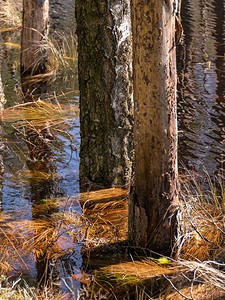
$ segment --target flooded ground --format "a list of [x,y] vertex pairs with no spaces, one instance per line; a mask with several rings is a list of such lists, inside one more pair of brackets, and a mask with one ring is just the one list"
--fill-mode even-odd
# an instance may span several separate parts
[[[75,231],[88,219],[90,223],[85,225],[89,230],[100,210],[94,212],[85,219],[80,217],[82,210],[80,206],[87,202],[79,202],[79,120],[75,113],[73,118],[68,118],[63,128],[55,132],[56,139],[52,143],[47,152],[49,163],[40,169],[29,166],[29,158],[28,147],[21,128],[14,126],[7,118],[1,125],[1,153],[4,164],[4,171],[1,178],[2,189],[0,203],[1,212],[0,222],[10,222],[16,226],[10,230],[16,229],[15,242],[22,236],[22,230],[18,226],[19,222],[26,229],[27,233],[25,240],[36,240],[32,249],[27,248],[32,254],[27,253],[23,259],[10,274],[15,277],[21,274],[31,283],[41,282],[47,265],[47,272],[52,272],[52,276],[64,292],[80,290],[82,280],[78,279],[83,260],[82,255],[82,242],[68,234],[68,226]],[[215,173],[223,176],[225,153],[225,101],[224,97],[225,71],[225,8],[221,1],[183,0],[182,16],[184,32],[183,44],[178,47],[178,75],[179,79],[178,90],[179,148],[179,154],[180,168],[192,169],[201,173],[205,169],[211,175]],[[18,44],[20,40],[19,31],[1,33],[0,39],[1,80],[6,100],[5,109],[21,103],[23,99],[20,91],[19,50]],[[56,76],[56,80],[47,87],[46,94],[42,95],[42,99],[55,98],[63,107],[73,107],[76,112],[79,98],[76,62],[74,62],[74,68],[69,72]],[[66,1],[51,1],[51,35],[60,41],[62,40],[54,30],[64,32],[69,35],[75,33],[74,0]],[[55,234],[58,238],[57,249],[51,249],[48,263],[45,258],[49,248],[44,246],[46,238]],[[89,239],[103,229],[107,231],[111,225],[102,218],[96,226],[96,233],[91,232]],[[122,219],[128,216],[118,214],[118,207],[115,206],[111,213]],[[61,216],[67,214],[67,224],[62,222]],[[119,203],[127,212],[126,203]],[[107,214],[105,209],[101,208],[102,216]],[[105,241],[98,240],[99,245]],[[48,267],[50,261],[53,267]],[[31,220],[38,221],[31,224]],[[113,237],[118,236],[118,231]],[[70,222],[70,216],[74,221]]]
[[178,92],[179,143],[179,162],[189,169],[193,168],[196,172],[201,173],[205,170],[211,175],[215,173],[223,174],[225,159],[225,95],[224,91],[225,75],[225,10],[223,1],[182,0],[182,22],[184,30],[184,39],[183,46],[178,48],[178,73],[179,77]]
[[[45,234],[46,227],[54,229],[62,236],[57,245],[60,249],[54,249],[56,255],[59,251],[62,255],[60,260],[55,259],[55,265],[51,268],[58,283],[60,278],[65,279],[61,283],[62,289],[68,291],[67,285],[73,285],[75,290],[79,288],[79,282],[72,279],[71,274],[79,272],[82,262],[80,251],[83,245],[75,243],[66,234],[62,233],[62,225],[57,218],[66,211],[80,214],[81,210],[80,205],[77,200],[68,202],[69,196],[79,195],[79,120],[77,116],[79,97],[77,74],[77,62],[74,61],[71,72],[58,74],[55,81],[46,87],[46,93],[40,97],[45,100],[52,99],[57,110],[67,110],[75,114],[72,118],[65,115],[66,122],[59,118],[60,125],[53,134],[55,140],[49,144],[49,149],[45,150],[50,163],[44,163],[40,169],[29,164],[30,156],[26,139],[30,135],[25,133],[27,127],[19,127],[19,118],[15,122],[18,126],[14,126],[6,114],[8,108],[24,102],[21,92],[19,63],[20,57],[20,31],[12,32],[3,32],[0,37],[1,41],[0,51],[1,65],[1,80],[6,100],[5,109],[5,120],[1,127],[1,144],[5,146],[1,153],[4,164],[4,170],[1,181],[2,187],[0,203],[1,213],[1,219],[14,224],[18,235],[16,237],[24,235],[22,227],[27,228],[27,238],[32,243],[36,241],[32,240],[41,233]],[[51,1],[51,31],[51,35],[61,44],[63,37],[67,35],[69,43],[71,35],[75,33],[75,6],[74,1]],[[29,279],[29,282],[41,281],[47,263],[44,258],[46,253],[39,254],[37,252],[45,249],[43,238],[23,258],[21,262],[11,262],[15,270],[9,272],[14,277],[23,273],[25,278]],[[43,220],[42,226],[36,224],[38,228],[32,228],[29,220]],[[52,214],[54,224],[44,224]],[[50,199],[56,199],[49,204]],[[19,249],[18,256],[22,255]],[[18,223],[22,226],[19,230]],[[61,252],[71,249],[66,253]],[[68,277],[71,279],[66,283]],[[19,114],[18,109],[15,114]]]

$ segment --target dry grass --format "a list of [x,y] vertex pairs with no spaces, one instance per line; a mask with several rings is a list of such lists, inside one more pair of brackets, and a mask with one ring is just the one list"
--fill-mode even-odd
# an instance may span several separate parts
[[[26,220],[14,222],[9,222],[3,226],[0,227],[0,269],[1,273],[7,274],[9,271],[29,269],[31,262],[36,259],[44,257],[46,261],[53,259],[57,259],[67,254],[72,250],[67,247],[73,244],[73,238],[71,234],[67,234],[67,231],[77,231],[81,223],[79,219],[75,219],[75,214],[73,214],[73,222],[70,217],[70,223],[68,223],[68,218],[64,218],[64,215],[57,214],[50,219],[38,219],[31,221]],[[46,214],[47,207],[40,212],[36,210],[36,214],[42,215]],[[48,212],[52,214],[52,207]]]
[[26,127],[27,130],[39,132],[42,130],[53,128],[57,128],[62,129],[62,124],[64,124],[78,116],[78,105],[61,105],[56,97],[54,103],[49,100],[39,100],[22,104],[16,105],[10,108],[4,109],[2,116],[2,121],[12,123],[14,127],[19,128]]
[[[225,219],[225,212],[224,208],[225,201],[224,184],[221,177],[216,178],[214,184],[208,176],[205,180],[200,180],[203,182],[200,186],[199,180],[192,176],[190,181],[186,179],[181,182],[181,196],[180,219],[182,230],[179,236],[178,243],[178,256],[184,259],[193,260],[197,259],[201,261],[208,260],[225,260],[225,233],[224,229]],[[203,190],[206,185],[210,188],[207,191]]]
[[32,75],[26,78],[26,83],[35,83],[43,81],[51,82],[55,79],[56,75],[62,75],[62,79],[66,81],[71,74],[77,71],[77,63],[78,59],[77,50],[77,41],[76,37],[72,34],[68,35],[59,32],[55,32],[53,36],[42,35],[41,45],[37,44],[37,56],[36,54],[37,59],[33,62],[31,68],[33,73],[44,60],[45,62],[46,72],[42,74]]
[[[181,181],[181,189],[180,196],[181,203],[179,217],[180,225],[183,229],[180,233],[178,242],[178,246],[177,260],[172,260],[172,264],[168,264],[163,266],[153,261],[135,261],[111,265],[100,269],[95,279],[101,288],[107,283],[107,289],[114,293],[118,287],[123,294],[123,285],[136,286],[144,299],[151,299],[152,293],[146,290],[142,295],[143,288],[150,285],[154,286],[157,278],[161,280],[161,284],[158,286],[161,290],[169,286],[158,299],[225,299],[225,277],[224,273],[225,267],[225,247],[224,226],[225,222],[224,191],[224,183],[221,176],[212,181],[206,173],[206,178],[200,180],[193,176],[186,178]],[[207,185],[208,190],[204,189]]]
[[[19,142],[5,138],[5,143],[16,156],[18,156],[20,160],[26,162],[29,158],[29,153],[45,155],[44,150],[56,147],[58,148],[57,140],[58,135],[62,136],[71,142],[71,148],[74,141],[72,136],[68,133],[68,129],[79,113],[78,104],[60,104],[56,96],[54,99],[40,100],[23,104],[16,105],[6,109],[2,113],[2,119],[6,126],[12,126],[12,130],[16,132],[16,135],[20,137]],[[44,178],[45,176],[54,178],[55,174],[36,173],[36,177],[38,176]],[[32,142],[32,137],[35,136],[35,143]],[[32,174],[32,179],[34,179],[34,171]],[[25,149],[29,147],[30,152]],[[21,140],[25,142],[25,144],[21,143]]]
[[80,202],[83,206],[83,208],[86,208],[94,205],[101,204],[119,201],[119,200],[128,199],[129,193],[129,191],[127,189],[119,187],[115,188],[98,190],[84,193],[81,194],[79,200]]
[[121,200],[117,202],[117,201],[106,204],[98,204],[91,209],[85,209],[84,214],[85,217],[83,226],[86,228],[84,238],[88,246],[95,247],[104,244],[113,243],[121,241],[127,240],[128,234],[128,205],[127,200]]
[[[224,238],[223,234],[224,218],[224,209],[222,201],[224,196],[223,184],[219,184],[220,188],[215,189],[215,185],[210,183],[211,188],[205,195],[198,184],[190,187],[190,183],[185,180],[181,189],[182,202],[182,225],[184,229],[179,241],[178,256],[177,260],[167,258],[134,260],[101,268],[94,277],[87,274],[76,274],[74,278],[87,285],[89,297],[94,294],[100,293],[112,297],[106,299],[116,299],[111,295],[126,292],[129,286],[134,288],[133,293],[141,299],[151,299],[152,293],[162,291],[158,299],[206,299],[223,298],[225,294],[225,277],[224,272],[225,264],[218,262],[219,258],[224,261]],[[127,239],[127,221],[128,215],[127,190],[119,188],[84,193],[69,199],[48,199],[33,209],[34,221],[10,222],[1,228],[8,237],[4,236],[5,246],[1,262],[9,262],[9,257],[15,256],[15,260],[20,261],[20,266],[26,268],[22,255],[29,252],[36,258],[46,255],[48,259],[56,259],[68,253],[68,245],[83,241],[86,247],[91,249],[101,245],[116,242]],[[84,209],[82,213],[77,213],[71,209],[75,201],[80,202]],[[40,215],[47,215],[52,214],[50,219],[40,219]],[[65,210],[61,213],[56,212],[59,207]],[[8,269],[9,265],[2,265],[2,269]],[[147,288],[152,285],[152,291]],[[0,242],[4,247],[4,242]],[[17,249],[22,249],[19,253]]]
[[17,28],[21,26],[22,24],[22,1],[20,0],[17,1],[13,0],[6,0],[0,2],[0,28],[7,29],[3,27],[8,27],[13,26],[14,28],[17,27]]
[[46,49],[49,55],[48,60],[47,66],[48,72],[52,72],[54,74],[62,74],[65,81],[68,77],[68,72],[73,72],[77,70],[77,56],[78,58],[77,51],[77,41],[76,37],[72,34],[68,35],[58,32],[55,33],[55,38],[51,37],[45,37],[45,41]]
[[103,276],[107,278],[111,277],[118,282],[125,284],[132,284],[136,285],[148,280],[156,279],[165,275],[177,273],[177,272],[182,270],[181,266],[177,263],[171,264],[173,263],[163,264],[159,263],[160,260],[148,259],[147,258],[140,261],[132,261],[118,264],[114,264],[100,269],[97,278],[101,278]]
[[30,287],[25,281],[20,278],[15,281],[11,282],[10,283],[6,277],[2,275],[0,278],[0,299],[3,300],[50,300],[54,299],[59,300],[64,300],[68,299],[67,294],[57,293],[49,289],[45,288],[43,290],[39,290],[33,287]]
[[[34,71],[37,67],[43,60],[43,52],[46,57],[47,54],[46,65],[46,71],[47,72],[35,75],[27,76],[25,83],[33,84],[41,82],[51,82],[56,79],[56,75],[60,75],[64,81],[68,80],[68,76],[69,76],[77,71],[77,63],[78,59],[77,50],[77,38],[72,34],[66,35],[59,32],[55,32],[54,36],[43,36],[42,38],[41,47],[37,47],[40,51],[39,59],[33,62],[31,67]],[[9,48],[21,50],[21,45],[16,43],[6,42],[3,44]],[[9,31],[20,28],[7,28],[0,30],[1,31]]]
[[222,290],[207,284],[198,284],[195,286],[191,286],[180,289],[179,292],[171,289],[169,294],[163,296],[157,299],[164,300],[185,300],[183,299],[197,300],[201,299],[208,300],[216,299],[219,300],[223,300],[225,296],[225,294]]
[[[9,221],[3,224],[5,220],[2,216],[2,224],[0,224],[0,271],[5,273],[15,269],[25,269],[29,268],[29,262],[36,258],[45,256],[47,260],[56,259],[62,256],[68,254],[71,250],[70,246],[74,245],[74,243],[85,242],[87,247],[120,240],[125,238],[127,231],[123,235],[124,224],[127,224],[127,201],[123,200],[111,202],[110,206],[105,203],[92,207],[90,212],[76,212],[70,208],[78,201],[76,197],[68,199],[63,198],[53,199],[47,199],[39,205],[34,206],[32,212],[34,220]],[[112,201],[112,194],[110,197],[110,188],[108,194]],[[62,212],[57,212],[60,207]],[[111,193],[115,194],[114,188]],[[103,197],[105,199],[106,190]],[[121,218],[124,214],[124,219]],[[101,233],[101,238],[98,237]]]

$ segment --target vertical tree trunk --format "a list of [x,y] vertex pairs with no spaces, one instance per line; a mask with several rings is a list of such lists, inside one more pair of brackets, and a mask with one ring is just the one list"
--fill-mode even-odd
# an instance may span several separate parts
[[147,247],[157,251],[170,251],[175,232],[173,226],[174,221],[173,208],[177,201],[177,179],[178,175],[177,166],[177,117],[176,94],[176,68],[175,45],[175,4],[173,0],[133,0],[132,14],[133,36],[134,99],[135,115],[134,138],[135,144],[134,187],[129,207],[129,238],[132,243],[138,246]]
[[[5,149],[4,140],[3,141],[4,134],[3,127],[1,123],[0,128],[0,211],[2,211],[2,192],[3,184],[4,164],[3,157]],[[6,98],[4,92],[2,78],[1,70],[2,68],[2,63],[3,51],[2,47],[3,41],[0,32],[0,115],[2,115],[4,108],[4,106],[6,102]]]
[[130,11],[130,0],[121,1],[117,0],[107,1],[109,0],[76,0],[76,11],[78,43],[79,73],[80,99],[81,142],[80,157],[80,175],[81,181],[85,177],[94,182],[108,186],[128,183],[131,177],[131,172],[133,152],[132,136],[133,120],[132,85],[131,79],[132,73],[132,57]]
[[32,75],[42,73],[45,71],[46,58],[47,58],[45,42],[45,36],[48,30],[49,14],[49,0],[23,0],[23,22],[22,27],[21,50],[21,70],[23,75]]

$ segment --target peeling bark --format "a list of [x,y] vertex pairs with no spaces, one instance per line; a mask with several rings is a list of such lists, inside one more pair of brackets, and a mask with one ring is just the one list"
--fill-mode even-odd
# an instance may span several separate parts
[[132,57],[130,11],[130,1],[126,0],[122,1],[116,0],[109,1],[105,0],[93,1],[95,0],[76,0],[76,9],[78,44],[80,103],[81,141],[80,158],[80,176],[81,180],[87,178],[91,181],[106,186],[126,184],[130,181],[132,169],[133,149],[132,135],[133,121],[132,80]]
[[149,248],[156,251],[170,251],[175,234],[174,221],[174,207],[178,201],[177,182],[178,178],[177,163],[177,132],[176,77],[175,34],[175,0],[147,0],[141,1],[133,0],[132,14],[133,36],[134,98],[135,115],[134,138],[135,142],[134,187],[131,194],[131,200],[129,206],[129,239],[135,245]]

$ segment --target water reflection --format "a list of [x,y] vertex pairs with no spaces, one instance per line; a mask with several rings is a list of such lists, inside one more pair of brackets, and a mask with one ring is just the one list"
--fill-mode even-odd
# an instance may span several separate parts
[[[47,241],[48,239],[51,244],[52,238],[46,232],[46,224],[48,224],[54,210],[50,210],[46,211],[42,209],[43,201],[52,197],[56,197],[55,193],[56,187],[56,181],[53,180],[51,175],[56,172],[53,160],[53,155],[51,150],[49,147],[49,143],[53,138],[50,132],[46,128],[48,125],[46,120],[45,129],[41,130],[31,126],[24,127],[24,135],[29,154],[29,158],[26,163],[31,172],[30,187],[31,192],[32,212],[34,223],[34,250],[36,257],[37,282],[40,287],[48,286],[58,279],[59,273],[53,260],[49,256],[49,249]],[[47,90],[47,85],[43,82],[37,85],[33,82],[29,84],[29,81],[21,73],[22,79],[22,89],[25,103],[32,101],[37,101],[42,94],[43,90]],[[36,176],[37,172],[48,175],[43,179],[37,180]],[[36,221],[43,220],[43,226],[35,229]],[[49,231],[54,233],[54,228],[49,227],[53,230]]]
[[67,33],[71,32],[75,33],[76,28],[75,15],[75,1],[73,0],[68,0],[64,1],[60,0],[53,0],[51,1],[50,2],[50,19],[51,25],[50,32],[52,32],[62,30]]
[[224,159],[225,151],[224,142],[225,118],[224,93],[222,88],[223,82],[224,48],[222,49],[220,44],[224,43],[225,33],[221,28],[224,28],[224,5],[222,1],[184,0],[182,2],[182,19],[185,35],[183,48],[179,49],[178,53],[179,89],[178,111],[180,136],[179,137],[179,154],[183,164],[187,167],[201,173],[204,167],[210,174],[216,173],[220,173],[224,166]]
[[[80,210],[79,204],[73,202],[69,207],[59,204],[59,197],[68,198],[79,191],[78,164],[79,158],[75,150],[79,145],[79,119],[72,121],[68,119],[66,123],[66,131],[62,130],[62,126],[58,130],[56,139],[47,125],[40,130],[31,126],[19,127],[14,126],[13,122],[4,124],[4,130],[6,130],[8,151],[5,155],[5,167],[2,208],[5,214],[10,215],[11,220],[20,220],[22,225],[28,222],[32,228],[29,232],[31,252],[27,254],[25,259],[29,269],[29,277],[35,277],[41,286],[57,282],[61,277],[64,281],[60,282],[62,290],[68,292],[69,287],[79,288],[79,283],[71,280],[71,275],[78,271],[81,265],[80,245],[74,245],[71,236],[67,236],[62,233],[60,225],[56,217],[66,210]],[[59,106],[65,107],[78,103],[78,93],[74,92],[78,87],[76,70],[67,78],[58,77],[51,86],[42,83],[24,81],[21,89],[19,66],[19,48],[13,49],[8,47],[4,42],[10,42],[18,44],[20,40],[19,32],[3,33],[3,39],[0,45],[3,49],[2,70],[2,82],[0,77],[0,84],[4,85],[7,101],[7,107],[12,107],[19,103],[35,101],[39,98],[43,99],[52,98],[60,102]],[[54,22],[51,31],[55,29],[67,32],[75,31],[75,25],[74,1],[64,1],[51,1],[51,21]],[[50,243],[43,245],[47,240],[51,241],[56,232],[60,237],[53,247]],[[1,172],[1,130],[0,132],[0,174]],[[65,95],[57,99],[56,95]],[[37,260],[32,256],[34,252]],[[32,123],[28,119],[27,124]],[[0,190],[1,188],[1,176],[0,178]]]

